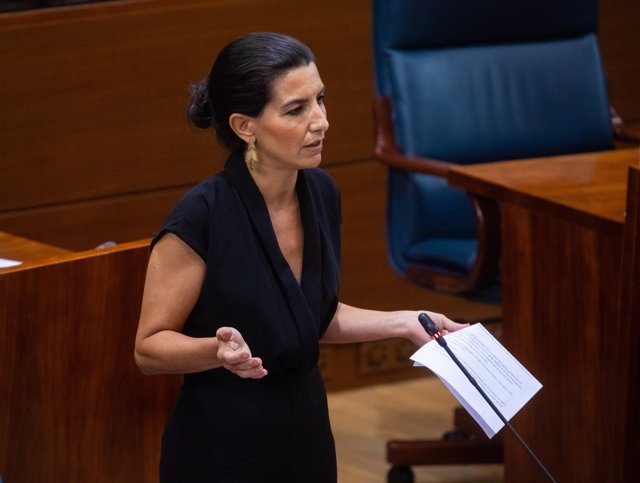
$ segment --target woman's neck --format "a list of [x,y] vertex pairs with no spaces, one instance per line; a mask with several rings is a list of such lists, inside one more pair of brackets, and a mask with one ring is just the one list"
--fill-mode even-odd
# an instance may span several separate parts
[[268,208],[278,210],[291,205],[291,203],[297,202],[297,198],[295,189],[298,172],[297,170],[266,170],[258,166],[254,170],[250,170],[251,175],[263,197]]

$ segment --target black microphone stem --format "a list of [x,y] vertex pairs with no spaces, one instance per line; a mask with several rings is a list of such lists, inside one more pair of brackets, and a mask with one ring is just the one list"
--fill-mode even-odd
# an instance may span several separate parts
[[444,348],[447,353],[471,383],[478,391],[504,424],[508,427],[519,442],[525,449],[533,460],[541,469],[552,483],[557,483],[555,479],[526,443],[516,430],[502,414],[483,390],[451,350],[447,344],[446,340],[441,336],[438,328],[434,321],[425,313],[421,313],[418,318],[421,324],[426,331],[440,346]]

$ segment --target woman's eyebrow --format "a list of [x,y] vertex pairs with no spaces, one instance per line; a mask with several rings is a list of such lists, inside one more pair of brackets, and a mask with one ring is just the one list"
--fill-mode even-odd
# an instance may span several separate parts
[[[310,101],[306,98],[297,98],[286,102],[287,103],[283,104],[282,109],[287,109],[285,108],[291,107],[295,105],[304,104]],[[317,95],[317,96],[324,95],[326,88],[323,86],[319,91]]]
[[299,98],[288,101],[281,108],[286,109],[295,105],[307,103],[309,99],[302,98]]

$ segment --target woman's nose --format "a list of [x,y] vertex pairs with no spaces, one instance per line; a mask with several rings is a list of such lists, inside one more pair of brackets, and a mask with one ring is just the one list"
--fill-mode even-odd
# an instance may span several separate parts
[[328,131],[329,125],[326,112],[323,106],[318,105],[314,110],[313,117],[311,121],[310,128],[312,132],[321,131]]

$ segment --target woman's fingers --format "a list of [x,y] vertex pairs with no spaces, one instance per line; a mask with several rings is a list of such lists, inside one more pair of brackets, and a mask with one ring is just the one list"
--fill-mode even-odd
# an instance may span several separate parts
[[241,335],[235,328],[223,327],[216,331],[216,337],[219,341],[218,350],[218,357],[224,368],[237,375],[243,378],[260,378],[265,376],[267,372],[262,365],[262,360],[256,357],[252,357],[251,352]]
[[451,320],[442,314],[436,313],[431,313],[431,316],[434,320],[438,326],[440,330],[444,333],[453,332],[465,328],[470,324],[463,324],[455,322]]
[[218,350],[218,356],[224,364],[233,365],[239,364],[250,359],[251,359],[251,354],[248,350],[238,349],[234,349],[227,347],[223,347]]
[[248,378],[260,378],[265,376],[267,372],[262,365],[262,361],[258,358],[253,358],[238,365],[232,366],[230,370],[236,374],[241,377]]
[[264,377],[268,372],[263,368],[261,358],[251,358],[245,361],[235,364],[224,364],[224,367],[231,372],[241,377],[246,378],[259,378]]
[[226,347],[236,350],[244,344],[244,340],[238,331],[234,329],[227,327],[220,327],[216,333],[216,337],[221,344],[226,344]]

